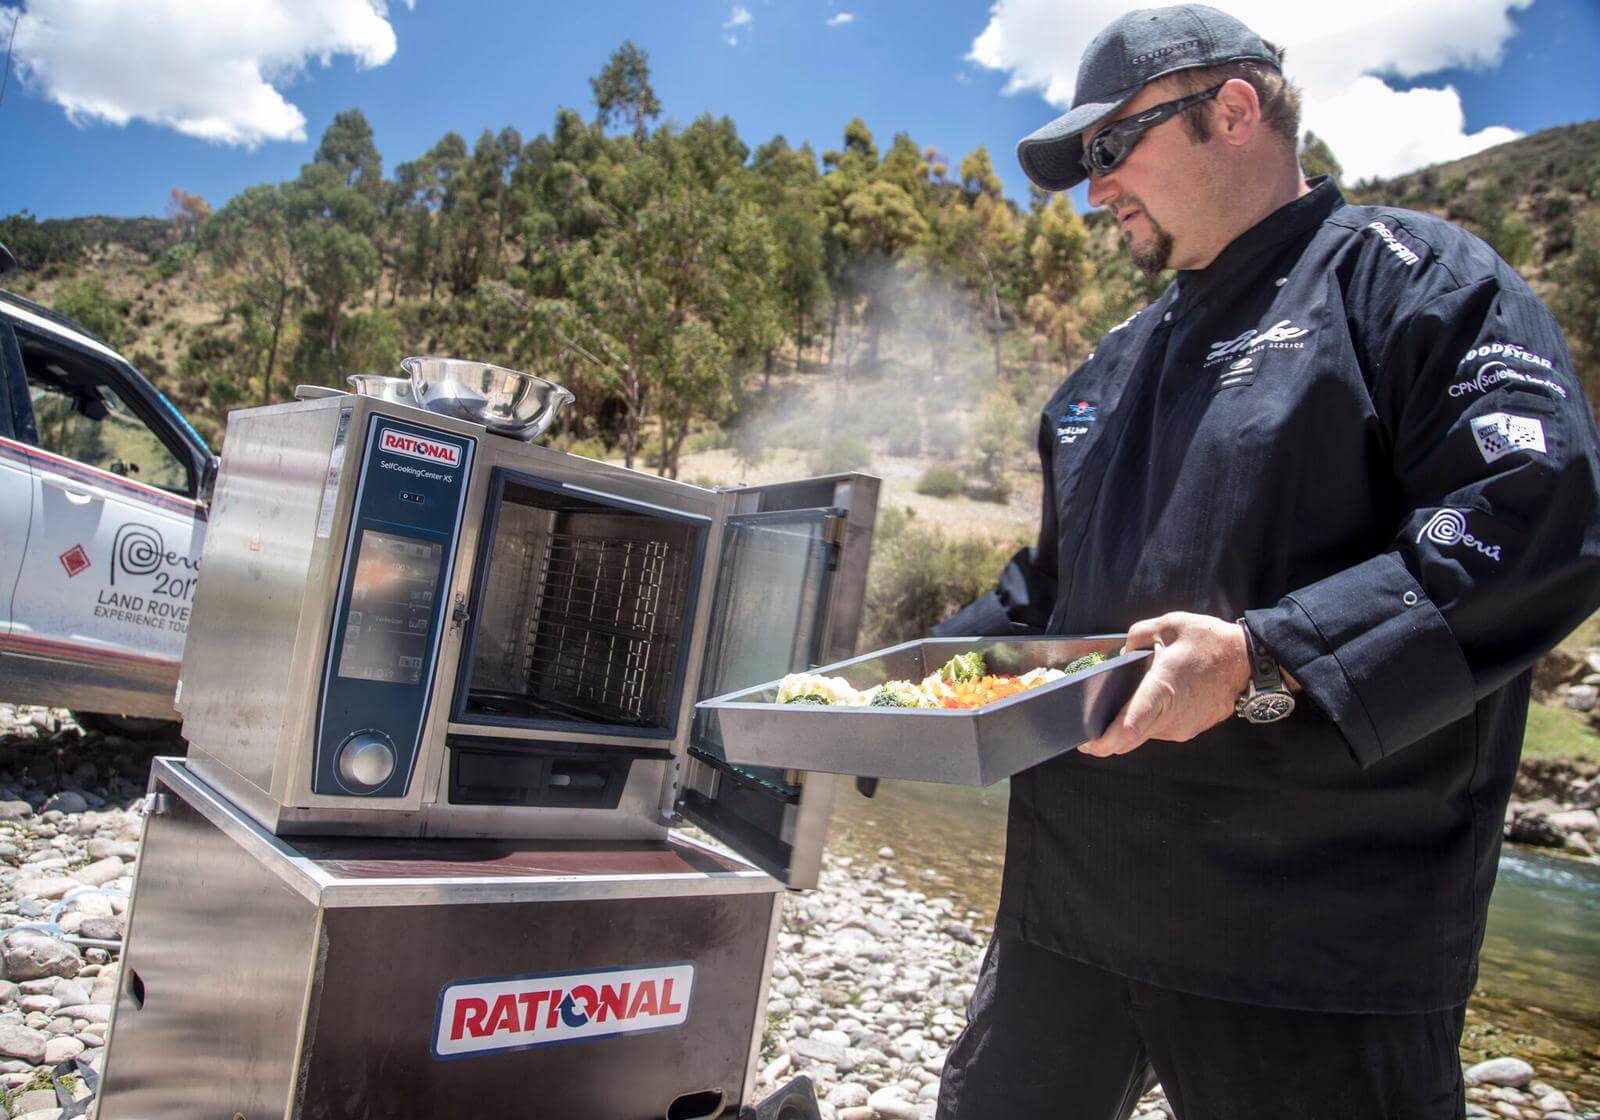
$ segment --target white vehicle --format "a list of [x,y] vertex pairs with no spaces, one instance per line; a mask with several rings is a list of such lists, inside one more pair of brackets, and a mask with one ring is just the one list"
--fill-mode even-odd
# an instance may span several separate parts
[[198,569],[205,523],[204,495],[217,466],[215,457],[174,406],[122,357],[79,325],[29,301],[0,290],[0,700],[61,706],[87,713],[169,720],[178,718],[172,704]]

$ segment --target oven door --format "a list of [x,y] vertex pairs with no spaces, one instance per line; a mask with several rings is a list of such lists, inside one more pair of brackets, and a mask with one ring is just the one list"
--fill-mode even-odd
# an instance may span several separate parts
[[[864,597],[866,569],[877,502],[878,479],[862,475],[846,475],[733,491],[732,508],[725,521],[697,694],[700,700],[822,664],[853,653]],[[835,788],[833,775],[732,765],[724,756],[716,713],[696,712],[677,806],[681,814],[793,889],[816,885]]]

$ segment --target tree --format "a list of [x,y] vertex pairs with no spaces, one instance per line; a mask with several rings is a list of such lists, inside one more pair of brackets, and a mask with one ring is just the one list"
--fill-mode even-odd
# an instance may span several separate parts
[[601,74],[591,80],[591,87],[598,111],[598,123],[605,128],[620,120],[630,126],[636,143],[642,146],[648,134],[648,122],[660,115],[661,105],[649,81],[648,54],[630,40],[623,43],[611,56]]
[[1579,370],[1582,384],[1592,408],[1600,401],[1600,214],[1592,210],[1575,224],[1572,253],[1557,271],[1552,306],[1568,336],[1578,343]]
[[263,185],[247,188],[228,203],[207,226],[205,240],[217,278],[232,285],[235,309],[243,316],[246,327],[243,339],[255,354],[255,375],[260,385],[259,404],[271,404],[279,353],[289,315],[299,294],[300,264],[295,240],[291,235],[291,218],[285,193],[277,186]]
[[1095,272],[1089,251],[1089,239],[1084,223],[1074,210],[1068,195],[1059,193],[1038,215],[1038,228],[1029,250],[1033,269],[1040,287],[1027,301],[1028,313],[1036,328],[1049,339],[1060,358],[1070,366],[1076,363],[1085,349],[1087,320],[1086,310],[1079,302]]
[[1342,184],[1342,167],[1329,146],[1312,132],[1306,131],[1299,149],[1299,159],[1301,168],[1306,178],[1313,178],[1320,175],[1329,175],[1335,184]]
[[211,213],[211,208],[200,195],[190,193],[178,187],[172,187],[166,210],[167,216],[179,234],[180,240],[187,241],[195,237],[203,222]]
[[314,162],[330,167],[349,188],[355,189],[370,200],[377,201],[382,185],[382,163],[369,122],[358,108],[338,113],[324,134],[314,158]]
[[103,339],[114,348],[122,348],[126,339],[125,317],[127,309],[114,301],[100,276],[92,275],[80,280],[65,289],[55,302],[56,310],[79,323]]

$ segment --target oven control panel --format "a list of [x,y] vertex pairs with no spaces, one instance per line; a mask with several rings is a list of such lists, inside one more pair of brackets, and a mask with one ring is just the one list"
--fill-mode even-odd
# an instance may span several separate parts
[[318,794],[390,798],[405,797],[414,771],[429,703],[442,622],[471,467],[473,440],[377,414],[370,417],[322,681],[311,791]]

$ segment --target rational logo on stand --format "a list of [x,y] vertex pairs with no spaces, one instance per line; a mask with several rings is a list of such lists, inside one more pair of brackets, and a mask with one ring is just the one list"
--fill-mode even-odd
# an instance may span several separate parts
[[434,1030],[433,1051],[437,1058],[449,1058],[660,1030],[680,1026],[687,1021],[695,971],[692,961],[603,971],[527,976],[451,983],[442,990]]
[[416,458],[453,467],[460,464],[461,451],[457,445],[440,441],[435,441],[385,427],[380,434],[380,448],[385,451],[396,452]]

